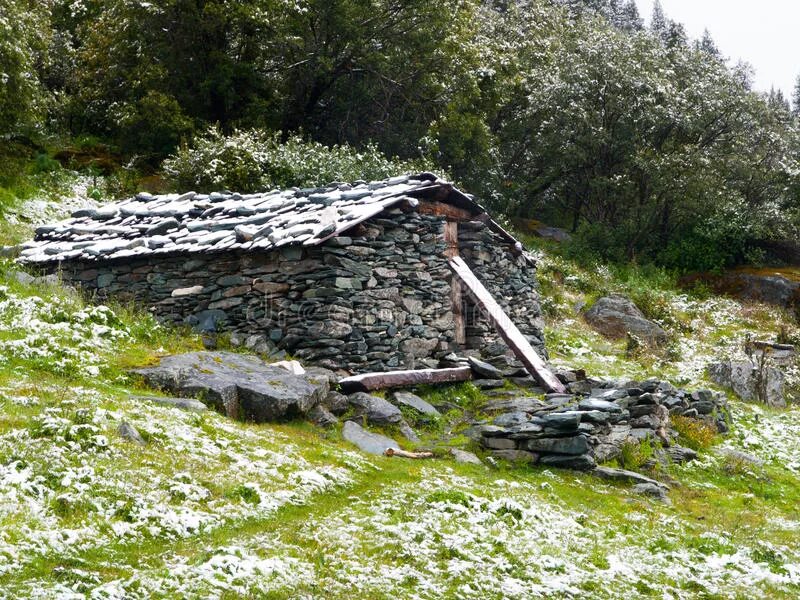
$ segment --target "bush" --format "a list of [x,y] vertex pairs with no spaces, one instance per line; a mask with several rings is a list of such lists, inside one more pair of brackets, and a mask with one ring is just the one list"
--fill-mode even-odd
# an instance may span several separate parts
[[681,416],[674,415],[670,417],[672,428],[678,432],[682,444],[694,450],[701,450],[709,448],[715,443],[717,436],[717,430],[708,424],[699,420]]
[[617,460],[621,468],[631,470],[636,470],[640,468],[653,456],[654,450],[652,443],[648,439],[639,441],[627,441],[622,444],[621,452]]
[[52,173],[60,170],[61,166],[59,162],[48,155],[49,154],[42,153],[37,155],[32,166],[32,170],[33,174],[46,173]]
[[129,155],[141,154],[151,160],[153,156],[162,157],[173,151],[178,146],[181,139],[192,132],[192,122],[184,113],[177,101],[171,96],[150,90],[144,97],[133,103],[123,105],[116,116],[116,121],[119,128],[119,140],[122,150]]
[[193,147],[183,147],[163,163],[163,171],[176,189],[191,189],[205,192],[226,189],[242,192],[253,192],[273,188],[312,187],[336,181],[350,182],[363,179],[368,180],[380,179],[400,174],[430,170],[433,166],[425,161],[409,161],[386,157],[372,143],[361,151],[346,145],[329,147],[294,136],[282,141],[280,132],[271,133],[261,130],[237,131],[228,137],[215,128],[210,128],[205,135],[197,139]]

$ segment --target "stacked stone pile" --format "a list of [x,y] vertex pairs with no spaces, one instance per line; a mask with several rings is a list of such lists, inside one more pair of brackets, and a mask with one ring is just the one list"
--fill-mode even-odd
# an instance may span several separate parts
[[502,411],[492,422],[476,426],[471,432],[472,436],[499,458],[590,471],[597,463],[611,460],[619,456],[625,443],[651,440],[669,448],[668,453],[674,460],[683,461],[695,457],[692,451],[675,445],[676,432],[670,428],[670,414],[703,421],[720,432],[727,432],[730,418],[724,397],[707,390],[692,392],[677,389],[667,382],[654,380],[642,382],[603,382],[587,379],[578,381],[573,373],[560,373],[563,379],[576,379],[567,383],[570,394],[547,394],[542,401],[530,398],[507,400],[497,405]]

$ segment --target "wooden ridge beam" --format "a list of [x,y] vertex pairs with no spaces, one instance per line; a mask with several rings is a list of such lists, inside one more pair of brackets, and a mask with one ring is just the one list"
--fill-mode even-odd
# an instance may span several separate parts
[[566,392],[565,387],[548,368],[546,364],[488,291],[478,279],[466,263],[460,257],[456,256],[449,259],[450,267],[471,293],[496,330],[533,377],[549,392]]

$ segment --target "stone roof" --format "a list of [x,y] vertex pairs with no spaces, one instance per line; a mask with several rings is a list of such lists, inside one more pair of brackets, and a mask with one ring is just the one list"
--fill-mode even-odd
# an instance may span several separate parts
[[77,210],[68,220],[37,228],[34,240],[23,244],[19,260],[25,263],[45,263],[74,260],[100,261],[179,253],[207,253],[228,250],[268,250],[288,245],[316,245],[401,202],[418,204],[418,198],[431,197],[466,208],[476,215],[486,212],[468,197],[433,175],[424,173],[416,176],[399,176],[376,182],[336,183],[321,188],[280,190],[251,194],[222,193],[200,194],[192,192],[181,194],[153,195],[146,193],[93,209]]

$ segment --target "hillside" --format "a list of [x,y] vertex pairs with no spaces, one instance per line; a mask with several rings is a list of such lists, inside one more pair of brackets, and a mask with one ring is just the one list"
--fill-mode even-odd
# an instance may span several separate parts
[[[671,485],[668,505],[633,493],[628,485],[615,485],[587,474],[485,460],[485,466],[456,464],[444,450],[466,443],[464,415],[482,405],[482,393],[470,384],[420,391],[431,402],[449,402],[458,407],[423,430],[423,443],[435,441],[437,457],[426,462],[364,455],[342,439],[338,428],[325,431],[304,422],[264,425],[242,424],[210,411],[191,412],[129,397],[148,393],[126,369],[154,363],[160,355],[201,348],[200,339],[186,331],[163,329],[136,306],[93,306],[52,280],[29,280],[7,259],[0,273],[0,589],[0,597],[91,598],[213,597],[336,598],[718,597],[796,597],[800,591],[800,410],[747,405],[729,395],[734,427],[729,435],[708,439],[685,432],[683,442],[700,450],[698,461],[660,466],[651,475]],[[710,387],[703,370],[709,361],[739,350],[747,337],[775,339],[779,332],[797,340],[798,328],[778,309],[675,288],[673,280],[659,271],[632,268],[588,268],[563,257],[557,247],[542,245],[539,251],[539,276],[548,324],[548,345],[554,364],[586,369],[591,375],[621,379],[659,376],[686,387]],[[576,308],[612,291],[627,293],[671,334],[671,344],[661,356],[600,337],[584,323]],[[121,436],[119,426],[128,423],[141,433],[143,446]],[[653,450],[643,445],[627,466],[642,467]],[[31,235],[24,222],[9,231],[7,241]],[[71,203],[55,192],[52,211]]]

